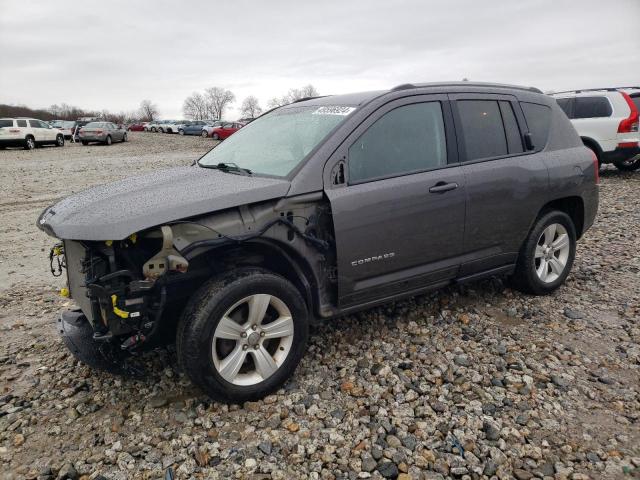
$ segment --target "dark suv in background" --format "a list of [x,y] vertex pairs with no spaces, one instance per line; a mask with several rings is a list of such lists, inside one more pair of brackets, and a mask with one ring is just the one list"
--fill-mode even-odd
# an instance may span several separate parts
[[46,209],[37,221],[40,229],[64,241],[51,254],[65,256],[69,290],[80,309],[63,314],[59,324],[64,340],[77,357],[91,365],[105,366],[99,355],[109,344],[117,351],[138,350],[155,343],[162,332],[174,332],[179,361],[193,382],[215,399],[237,402],[261,397],[282,385],[295,369],[305,350],[309,322],[323,320],[450,284],[503,274],[519,290],[538,295],[551,293],[565,281],[574,261],[576,242],[594,222],[598,204],[598,164],[554,99],[533,88],[463,82],[457,83],[401,85],[391,90],[305,99],[264,114],[210,151],[193,166],[155,172],[79,193]]

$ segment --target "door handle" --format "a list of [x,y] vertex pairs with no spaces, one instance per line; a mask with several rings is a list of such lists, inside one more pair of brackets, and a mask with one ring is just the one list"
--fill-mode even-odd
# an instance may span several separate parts
[[433,186],[429,188],[429,192],[432,193],[442,193],[453,190],[457,188],[458,188],[458,184],[454,182],[449,183],[443,182],[438,182]]

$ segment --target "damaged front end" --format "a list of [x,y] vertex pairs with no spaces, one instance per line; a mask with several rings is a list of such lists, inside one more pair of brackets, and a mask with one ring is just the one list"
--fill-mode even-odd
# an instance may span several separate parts
[[[62,246],[55,246],[50,256],[52,273],[57,276],[66,267],[69,289],[63,289],[61,293],[72,298],[79,305],[79,310],[64,312],[59,319],[59,331],[65,343],[78,359],[91,366],[116,372],[122,369],[122,353],[135,353],[158,336],[162,315],[166,312],[168,291],[175,290],[173,286],[177,276],[182,282],[188,274],[189,263],[173,246],[173,233],[170,226],[162,226],[143,235],[134,234],[121,241],[106,241],[102,242],[65,240]],[[171,292],[172,299],[180,298],[179,292]]]

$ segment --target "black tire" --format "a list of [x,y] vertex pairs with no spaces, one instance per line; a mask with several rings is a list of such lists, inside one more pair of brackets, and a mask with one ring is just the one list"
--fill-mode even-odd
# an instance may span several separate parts
[[185,133],[183,129],[179,129],[178,132],[179,135],[184,135]]
[[624,171],[634,171],[640,169],[640,156],[637,156],[634,160],[634,157],[623,161],[618,161],[614,162],[615,167],[619,170]]
[[89,142],[87,141],[82,140],[82,142],[81,140],[82,145],[87,146]]
[[129,128],[128,126],[127,131],[132,131],[130,126]]
[[[544,295],[552,293],[564,283],[571,270],[576,250],[576,233],[573,221],[566,213],[559,211],[549,211],[541,215],[536,221],[520,251],[515,271],[511,279],[512,286],[522,292],[537,295]],[[553,223],[562,225],[565,229],[569,238],[569,254],[561,274],[553,282],[543,282],[536,272],[536,262],[535,255],[538,244],[545,229]]]
[[201,137],[203,138],[207,138],[209,136],[206,130],[203,130],[201,133]]
[[[308,334],[308,313],[305,303],[297,289],[288,281],[282,277],[259,268],[245,268],[228,272],[210,280],[194,294],[185,307],[178,326],[176,338],[178,360],[180,365],[192,382],[213,399],[228,403],[239,403],[262,398],[282,386],[295,370],[305,351]],[[258,383],[246,386],[236,385],[224,379],[215,367],[212,352],[212,344],[216,327],[229,308],[241,299],[260,293],[275,295],[284,302],[290,310],[294,327],[293,340],[288,354],[278,369],[270,376]]]
[[123,142],[127,142],[128,138],[126,132],[123,136],[122,142],[125,143]]
[[219,135],[217,133],[213,133],[212,135],[212,139],[217,141],[218,140],[220,139]]
[[35,139],[33,136],[29,135],[25,138],[25,142],[24,149],[27,150],[32,150],[36,148],[36,144]]
[[157,131],[156,127],[152,127],[151,130],[151,132],[155,133]]
[[112,144],[112,138],[109,134],[106,138],[104,143],[108,146]]
[[64,137],[63,135],[59,135],[56,137],[56,141],[55,146],[58,147],[63,147],[65,143]]

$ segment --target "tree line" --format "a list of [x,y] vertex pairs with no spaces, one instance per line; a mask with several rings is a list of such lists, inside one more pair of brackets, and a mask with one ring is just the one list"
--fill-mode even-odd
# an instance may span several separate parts
[[[226,109],[235,102],[236,98],[234,93],[227,89],[219,87],[212,87],[204,90],[204,92],[195,92],[186,98],[183,104],[183,113],[185,117],[195,120],[214,119],[222,119]],[[280,97],[274,97],[269,100],[266,107],[269,109],[292,103],[302,98],[318,96],[318,90],[310,84],[298,89],[294,88],[290,89],[286,94]],[[250,95],[243,100],[240,109],[240,113],[243,118],[254,118],[260,115],[263,110],[255,96]]]
[[[48,108],[35,109],[22,105],[16,105],[0,104],[0,117],[31,117],[43,120],[76,120],[81,117],[93,117],[112,122],[125,124],[139,122],[157,120],[159,113],[157,105],[150,100],[144,99],[136,110],[115,112],[107,110],[88,110],[64,103],[52,105]],[[219,87],[210,87],[201,93],[195,92],[185,99],[183,106],[183,113],[185,117],[195,120],[212,119],[222,119],[226,110],[236,101],[235,93],[227,89]],[[318,90],[310,84],[299,88],[292,88],[284,95],[271,98],[267,103],[267,109],[271,109],[294,102],[302,98],[318,96]],[[256,96],[250,95],[243,100],[240,108],[241,116],[245,118],[257,118],[263,111]]]
[[51,105],[49,108],[35,109],[22,105],[16,105],[0,104],[0,117],[29,117],[36,118],[47,121],[54,120],[76,120],[81,117],[88,117],[99,118],[105,121],[117,123],[131,123],[143,121],[150,121],[158,118],[158,108],[154,103],[149,100],[143,100],[138,109],[127,112],[112,112],[108,110],[88,110],[73,106],[64,103]]

